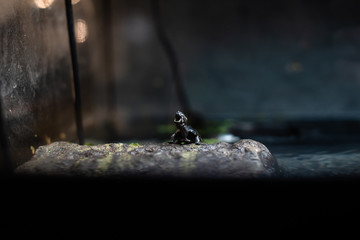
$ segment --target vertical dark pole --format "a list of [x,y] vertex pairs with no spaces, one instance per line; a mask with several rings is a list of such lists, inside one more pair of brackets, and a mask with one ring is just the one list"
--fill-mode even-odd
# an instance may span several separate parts
[[78,63],[77,56],[75,36],[74,27],[74,21],[71,0],[65,0],[66,12],[69,39],[71,54],[73,78],[73,83],[75,95],[75,108],[76,120],[77,132],[79,144],[83,145],[84,143],[84,138],[82,121],[81,104],[80,88],[79,77]]
[[0,168],[1,175],[6,176],[8,176],[12,174],[11,160],[10,157],[9,146],[7,137],[7,133],[6,129],[5,124],[2,107],[2,102],[0,98],[0,149],[1,153],[0,159],[2,160]]

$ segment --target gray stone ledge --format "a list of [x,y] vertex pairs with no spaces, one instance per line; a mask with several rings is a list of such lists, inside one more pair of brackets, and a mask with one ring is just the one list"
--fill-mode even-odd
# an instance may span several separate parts
[[142,145],[136,144],[113,143],[94,146],[79,145],[74,143],[64,142],[55,142],[49,145],[42,146],[37,149],[31,160],[20,166],[15,170],[15,174],[20,175],[45,176],[79,176],[94,177],[98,176],[111,177],[124,177],[128,176],[145,177],[172,177],[205,178],[246,178],[269,177],[278,176],[279,172],[277,161],[263,144],[249,139],[244,139],[232,144],[224,143],[208,144],[194,145],[196,144],[182,145],[164,143],[160,144],[146,144]]

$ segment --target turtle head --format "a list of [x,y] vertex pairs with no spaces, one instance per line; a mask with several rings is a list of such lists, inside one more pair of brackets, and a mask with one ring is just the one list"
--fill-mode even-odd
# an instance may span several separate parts
[[174,122],[176,124],[177,128],[184,127],[187,123],[187,118],[181,111],[177,111],[175,115]]

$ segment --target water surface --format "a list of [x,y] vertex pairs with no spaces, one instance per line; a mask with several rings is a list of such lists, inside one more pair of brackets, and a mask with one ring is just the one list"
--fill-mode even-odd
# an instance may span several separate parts
[[280,167],[285,178],[311,178],[345,177],[360,177],[360,145],[356,143],[345,143],[343,144],[320,144],[286,145],[269,146],[269,149],[277,159]]

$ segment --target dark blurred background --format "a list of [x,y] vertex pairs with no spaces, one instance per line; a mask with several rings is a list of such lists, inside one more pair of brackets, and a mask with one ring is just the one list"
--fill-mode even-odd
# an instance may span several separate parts
[[[165,141],[171,133],[172,118],[175,112],[185,107],[179,100],[168,53],[159,35],[159,26],[166,35],[168,43],[172,47],[186,98],[199,123],[195,123],[205,138],[215,138],[220,134],[228,133],[241,138],[250,137],[265,142],[284,141],[354,141],[360,138],[360,15],[360,2],[355,0],[292,0],[183,1],[169,0],[73,0],[81,89],[83,121],[86,143],[91,143],[140,140]],[[71,62],[64,0],[0,0],[0,58],[1,100],[3,123],[2,135],[6,137],[15,167],[28,160],[38,146],[61,140],[77,141],[73,97]],[[157,10],[158,24],[154,18],[154,2],[158,3]]]

